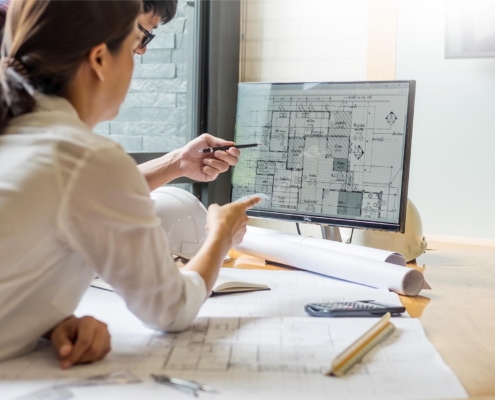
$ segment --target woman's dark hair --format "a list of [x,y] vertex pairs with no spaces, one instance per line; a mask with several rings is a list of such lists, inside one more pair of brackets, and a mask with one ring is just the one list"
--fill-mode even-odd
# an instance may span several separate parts
[[32,94],[33,89],[46,94],[63,96],[72,78],[93,47],[105,42],[110,51],[116,53],[124,40],[135,27],[135,20],[141,9],[141,0],[104,0],[100,1],[88,0],[12,0],[9,5],[1,50],[0,69],[0,134],[12,118],[31,112],[35,104]]
[[3,29],[5,25],[6,16],[8,8],[8,1],[6,1],[0,0],[0,43],[1,43],[3,36]]
[[161,19],[161,24],[165,24],[172,20],[176,14],[177,8],[177,4],[178,0],[143,0],[143,12],[146,13],[152,12],[155,15],[159,15]]

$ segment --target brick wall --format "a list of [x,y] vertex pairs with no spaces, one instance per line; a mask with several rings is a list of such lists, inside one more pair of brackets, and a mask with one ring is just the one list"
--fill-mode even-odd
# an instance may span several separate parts
[[186,130],[187,55],[187,23],[188,8],[186,0],[179,0],[178,11],[176,16],[171,22],[153,31],[157,35],[148,46],[147,52],[142,56],[136,55],[134,71],[129,91],[117,117],[113,121],[101,123],[95,128],[95,132],[109,137],[118,142],[129,152],[167,152],[184,145],[189,136]]

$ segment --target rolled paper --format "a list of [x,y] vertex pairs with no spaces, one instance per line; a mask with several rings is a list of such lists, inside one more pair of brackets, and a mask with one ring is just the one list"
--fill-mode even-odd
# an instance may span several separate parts
[[400,253],[350,244],[329,240],[305,236],[256,227],[248,226],[247,231],[251,233],[273,237],[296,243],[300,243],[311,246],[318,247],[346,254],[354,255],[369,259],[391,263],[402,266],[406,266],[406,258]]
[[279,237],[252,233],[250,229],[245,235],[241,244],[234,249],[245,254],[308,271],[372,287],[391,290],[400,294],[411,296],[417,295],[423,287],[424,283],[423,274],[417,270],[382,261],[375,260],[300,243],[290,242]]

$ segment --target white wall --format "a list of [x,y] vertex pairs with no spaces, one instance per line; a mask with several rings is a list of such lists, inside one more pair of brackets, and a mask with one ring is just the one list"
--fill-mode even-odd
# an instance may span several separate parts
[[416,79],[417,91],[413,138],[411,171],[409,195],[418,207],[423,219],[424,231],[428,234],[486,239],[495,239],[495,59],[444,59],[444,4],[444,0],[399,0],[398,18],[397,58],[396,79]]
[[[246,81],[295,81],[384,79],[393,79],[388,72],[390,68],[385,56],[396,57],[396,79],[415,79],[417,83],[416,112],[414,126],[409,194],[420,210],[427,237],[438,236],[461,237],[495,240],[495,211],[492,211],[495,197],[495,131],[492,120],[495,115],[495,59],[444,60],[444,0],[369,0],[244,0],[245,29],[244,50],[241,55],[241,80]],[[368,36],[370,30],[392,24],[395,17],[382,11],[385,6],[388,10],[397,7],[397,53],[386,42],[395,38],[393,28],[383,37],[375,38]],[[294,224],[288,224],[263,221],[258,223],[273,228],[295,232]],[[303,233],[317,235],[319,230],[303,225]],[[382,58],[379,51],[383,48],[388,49]]]
[[245,52],[241,60],[245,69],[241,73],[241,81],[324,81],[364,79],[366,75],[367,32],[368,24],[368,0],[245,0],[244,15],[246,23]]

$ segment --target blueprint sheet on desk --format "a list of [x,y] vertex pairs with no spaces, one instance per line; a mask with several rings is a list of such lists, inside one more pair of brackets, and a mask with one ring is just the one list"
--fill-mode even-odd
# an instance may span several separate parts
[[221,268],[221,276],[236,280],[269,285],[271,291],[262,291],[236,295],[224,299],[222,296],[214,297],[208,300],[200,311],[199,316],[270,317],[307,317],[303,307],[308,303],[338,301],[375,300],[389,304],[401,306],[401,302],[397,294],[381,289],[376,289],[361,285],[340,280],[309,272],[297,271],[281,271],[239,270],[228,268]]
[[[0,399],[11,399],[59,384],[65,380],[83,378],[97,374],[127,369],[142,379],[144,383],[69,389],[77,399],[166,399],[188,399],[187,395],[165,386],[153,383],[149,377],[149,373],[161,373],[205,383],[217,389],[218,394],[200,394],[204,399],[300,399],[303,395],[315,399],[422,399],[463,398],[467,395],[456,377],[427,339],[418,320],[405,317],[392,319],[397,328],[395,334],[370,354],[344,378],[324,377],[334,357],[372,325],[377,319],[348,318],[342,319],[312,318],[305,315],[300,306],[309,302],[338,299],[347,300],[370,298],[397,304],[397,294],[364,287],[301,272],[228,270],[221,272],[237,280],[262,281],[272,287],[272,291],[221,296],[208,299],[199,316],[191,328],[179,334],[165,334],[145,328],[127,309],[123,301],[114,293],[93,288],[89,289],[76,313],[80,316],[90,314],[108,323],[112,338],[112,351],[102,362],[60,371],[52,346],[41,342],[36,351],[25,356],[0,364]],[[53,400],[66,400],[62,396]]]

